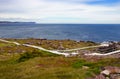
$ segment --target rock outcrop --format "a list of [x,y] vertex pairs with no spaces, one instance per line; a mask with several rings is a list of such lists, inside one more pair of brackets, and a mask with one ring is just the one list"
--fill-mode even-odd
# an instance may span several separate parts
[[108,67],[104,67],[103,70],[104,71],[101,71],[100,75],[98,75],[94,78],[92,79],[120,79],[120,68],[118,67],[106,66]]

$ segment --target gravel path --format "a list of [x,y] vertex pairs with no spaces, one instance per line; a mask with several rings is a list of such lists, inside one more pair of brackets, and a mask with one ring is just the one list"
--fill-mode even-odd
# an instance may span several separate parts
[[[71,51],[84,49],[93,48],[97,47],[108,46],[108,44],[103,44],[96,46],[92,46],[80,48],[72,49],[66,50],[48,50],[43,48],[39,46],[32,45],[26,44],[21,44],[17,42],[11,42],[6,40],[0,39],[0,41],[8,43],[12,43],[16,45],[21,45],[34,48],[45,51],[49,52],[60,55],[65,55],[63,56],[67,57],[71,55],[76,55],[80,53],[74,53],[76,52],[72,53],[60,53],[63,51],[63,52],[66,51]],[[116,53],[120,53],[120,50],[116,50],[118,51],[115,51],[103,54],[98,53],[94,53],[86,54],[84,55],[91,56],[104,56],[111,55]]]

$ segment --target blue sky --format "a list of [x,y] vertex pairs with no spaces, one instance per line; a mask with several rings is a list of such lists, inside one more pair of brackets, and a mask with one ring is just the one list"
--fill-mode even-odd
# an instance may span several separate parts
[[0,0],[0,21],[34,21],[40,23],[97,23],[101,24],[106,23],[120,24],[120,0]]

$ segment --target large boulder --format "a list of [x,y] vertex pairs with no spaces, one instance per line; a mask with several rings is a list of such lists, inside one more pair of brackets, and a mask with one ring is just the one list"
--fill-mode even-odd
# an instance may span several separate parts
[[101,74],[107,75],[114,74],[120,74],[120,68],[118,67],[106,66],[108,67],[103,67],[106,69],[102,71]]

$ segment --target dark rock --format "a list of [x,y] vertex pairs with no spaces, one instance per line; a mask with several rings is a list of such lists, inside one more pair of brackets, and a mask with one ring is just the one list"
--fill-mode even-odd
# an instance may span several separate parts
[[97,51],[101,53],[106,53],[114,51],[118,50],[117,49],[117,47],[115,43],[114,43],[112,44],[111,44],[107,47],[101,47],[97,48]]
[[107,78],[103,75],[101,74],[97,76],[93,79],[105,79]]

